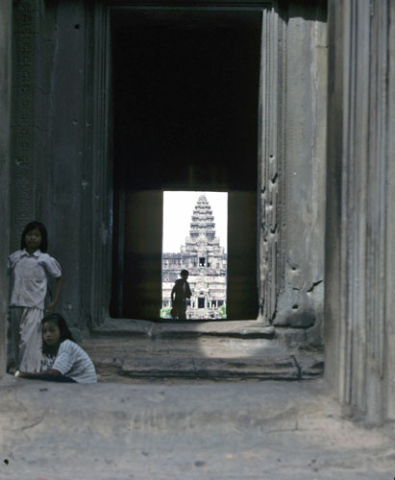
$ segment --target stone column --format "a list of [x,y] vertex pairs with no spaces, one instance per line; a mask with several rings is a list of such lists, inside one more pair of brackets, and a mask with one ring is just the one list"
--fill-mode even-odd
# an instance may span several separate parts
[[385,304],[386,326],[385,338],[386,344],[385,344],[387,360],[385,373],[388,380],[384,394],[385,402],[385,406],[388,418],[395,419],[395,351],[394,347],[395,341],[395,323],[393,319],[393,315],[395,311],[395,254],[394,243],[395,235],[395,164],[394,160],[395,144],[395,30],[395,1],[391,0],[388,13],[390,19],[388,41],[388,123],[386,127],[386,134],[388,139],[387,160],[387,183],[386,202],[387,206],[386,231],[386,243],[385,258],[387,273],[386,277]]
[[394,208],[393,127],[394,84],[393,41],[394,2],[347,1],[329,1],[330,63],[328,134],[328,162],[326,244],[326,287],[325,376],[345,405],[365,418],[368,423],[376,424],[387,418],[394,418],[394,373],[395,357],[393,353],[395,330],[393,326],[393,307],[394,265],[393,243],[394,233]]
[[108,158],[109,118],[108,108],[109,102],[108,19],[104,2],[82,2],[75,0],[56,2],[46,2],[42,0],[21,0],[14,5],[15,29],[15,65],[13,119],[13,132],[14,160],[12,164],[12,222],[11,226],[12,248],[18,248],[21,232],[26,222],[36,219],[45,222],[49,235],[49,253],[59,260],[63,270],[64,284],[57,310],[63,313],[71,326],[83,330],[108,310],[111,254],[110,231],[111,201],[111,166]]
[[318,0],[315,4],[282,2],[282,9],[263,11],[261,80],[260,131],[260,200],[259,204],[260,246],[260,303],[262,316],[265,321],[278,327],[293,327],[299,329],[300,335],[295,337],[297,343],[306,339],[306,328],[310,331],[308,342],[315,345],[321,344],[322,338],[324,256],[325,174],[326,148],[326,93],[327,71],[326,3]]
[[0,250],[2,254],[0,265],[0,376],[2,378],[6,370],[7,347],[6,334],[7,323],[6,318],[8,299],[8,279],[6,269],[6,256],[10,249],[10,145],[10,125],[11,103],[11,47],[12,25],[12,0],[5,0],[0,3],[0,62],[1,66],[0,73],[0,217],[2,220],[2,231],[0,237]]

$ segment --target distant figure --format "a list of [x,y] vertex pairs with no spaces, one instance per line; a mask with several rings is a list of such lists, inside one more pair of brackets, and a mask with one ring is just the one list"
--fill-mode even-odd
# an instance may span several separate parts
[[171,293],[172,311],[171,313],[173,317],[176,317],[180,320],[186,320],[186,314],[187,300],[192,296],[189,284],[187,280],[189,273],[187,270],[181,270],[181,279],[177,279]]
[[38,373],[25,372],[18,370],[15,375],[23,378],[65,383],[97,383],[97,378],[95,368],[91,360],[86,352],[81,347],[76,344],[65,320],[60,314],[54,313],[43,318],[41,323],[42,327],[42,351],[43,355],[41,367],[42,371]]
[[41,320],[44,315],[44,303],[47,293],[49,277],[56,278],[56,287],[55,294],[47,308],[47,313],[52,314],[59,298],[62,282],[62,275],[59,263],[46,252],[48,247],[47,230],[41,222],[34,221],[27,224],[22,233],[20,249],[11,254],[8,259],[8,272],[11,277],[11,289],[9,315],[11,335],[15,360],[15,368],[23,371],[40,372],[42,339],[41,330]]

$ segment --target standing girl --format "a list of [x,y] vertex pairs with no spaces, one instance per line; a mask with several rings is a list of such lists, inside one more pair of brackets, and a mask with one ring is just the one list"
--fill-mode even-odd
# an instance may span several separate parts
[[41,321],[44,315],[44,303],[48,287],[48,276],[56,279],[55,295],[47,308],[47,313],[52,313],[60,295],[62,281],[60,264],[46,253],[48,245],[47,230],[41,222],[33,221],[28,224],[23,231],[21,239],[21,249],[11,254],[8,259],[8,271],[11,277],[11,289],[9,313],[10,317],[11,339],[14,348],[15,368],[31,372],[40,372],[42,355],[41,348],[42,344],[41,327]]
[[59,314],[54,313],[43,318],[41,323],[42,325],[42,333],[43,371],[39,373],[34,373],[18,371],[14,375],[24,378],[67,383],[97,383],[97,378],[95,368],[87,353],[79,346],[75,342],[64,318]]

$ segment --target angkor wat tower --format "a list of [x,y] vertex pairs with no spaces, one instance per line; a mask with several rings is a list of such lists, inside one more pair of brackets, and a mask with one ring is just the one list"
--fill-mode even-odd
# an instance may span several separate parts
[[211,207],[205,195],[201,193],[193,212],[190,227],[190,235],[186,239],[179,253],[163,253],[162,284],[162,307],[169,307],[171,291],[175,281],[179,276],[181,269],[189,270],[189,276],[188,280],[191,288],[192,294],[190,305],[187,309],[187,318],[196,319],[209,319],[219,318],[219,308],[225,303],[226,299],[227,257],[224,248],[220,246],[220,239],[215,236],[215,223]]

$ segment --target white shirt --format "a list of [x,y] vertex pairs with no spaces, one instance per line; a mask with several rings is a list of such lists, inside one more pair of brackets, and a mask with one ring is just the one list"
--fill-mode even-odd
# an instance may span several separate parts
[[31,254],[24,249],[12,253],[8,258],[8,272],[11,276],[11,291],[10,306],[32,307],[44,309],[44,302],[47,291],[48,280],[48,276],[56,278],[61,277],[61,269],[59,263],[51,256],[38,250]]
[[58,371],[63,375],[67,376],[73,379],[78,383],[97,383],[97,377],[94,365],[86,352],[78,345],[74,342],[69,340],[65,340],[60,344],[58,352],[55,358],[44,357],[43,368],[48,369],[54,369]]

